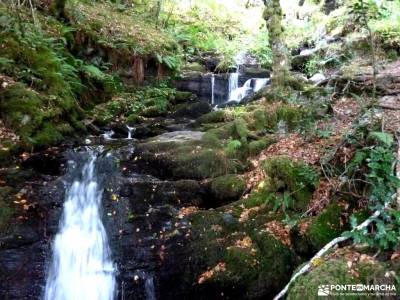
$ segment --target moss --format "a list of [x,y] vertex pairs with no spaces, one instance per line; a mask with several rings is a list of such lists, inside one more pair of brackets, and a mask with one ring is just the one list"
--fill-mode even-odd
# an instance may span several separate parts
[[130,114],[129,116],[128,114],[127,121],[128,123],[135,124],[140,123],[142,120],[142,118],[136,114]]
[[211,188],[212,192],[217,199],[224,200],[231,200],[238,199],[244,192],[246,188],[246,183],[243,177],[236,175],[230,174],[215,178],[212,182]]
[[214,267],[219,263],[224,263],[225,271],[215,273],[212,277],[196,287],[197,290],[208,286],[221,287],[231,290],[236,288],[240,291],[245,299],[265,299],[273,297],[289,278],[296,262],[293,252],[278,240],[264,232],[260,232],[265,223],[255,223],[250,221],[238,222],[236,218],[228,212],[240,205],[240,200],[228,207],[212,211],[205,211],[191,216],[193,238],[190,245],[192,256],[191,273],[194,272],[195,276],[192,280],[197,282],[200,275],[205,271]]
[[206,70],[205,66],[201,65],[202,64],[195,62],[191,62],[193,63],[188,63],[184,66],[184,70],[187,71],[202,72],[206,72]]
[[1,91],[0,94],[0,115],[7,126],[14,129],[16,133],[21,139],[21,146],[26,149],[31,149],[32,146],[37,147],[44,147],[58,143],[63,139],[63,136],[70,136],[74,134],[76,130],[85,130],[83,125],[77,118],[81,116],[78,107],[64,104],[68,109],[64,109],[56,103],[63,99],[46,99],[47,96],[40,94],[20,83],[16,83]]
[[196,121],[198,124],[215,123],[224,122],[226,117],[225,114],[226,113],[222,110],[216,110],[218,111],[213,111],[208,113],[204,115],[199,117]]
[[[70,21],[72,26],[75,27],[77,32],[91,38],[93,42],[107,49],[111,49],[115,51],[119,54],[127,54],[138,53],[142,55],[153,55],[158,54],[161,60],[165,56],[172,54],[176,51],[177,45],[170,35],[156,28],[153,23],[146,22],[146,20],[139,15],[135,15],[135,22],[132,22],[132,15],[129,9],[123,11],[119,10],[117,6],[110,3],[98,3],[94,4],[89,2],[75,1],[70,1],[67,9],[70,13]],[[119,57],[128,57],[122,55]]]
[[238,118],[233,121],[234,130],[234,137],[235,137],[239,138],[242,142],[246,142],[249,135],[249,130],[247,124],[243,118]]
[[161,166],[161,171],[167,173],[176,178],[204,179],[205,178],[216,177],[231,173],[236,173],[243,170],[244,166],[239,162],[228,158],[219,144],[210,143],[206,138],[199,141],[177,142],[158,142],[156,141],[138,145],[137,150],[141,154],[140,159],[154,165]]
[[176,91],[174,96],[172,97],[171,101],[173,104],[177,104],[189,101],[194,99],[195,97],[195,95],[194,94],[190,92],[180,91]]
[[283,193],[291,197],[293,201],[288,208],[298,211],[304,210],[307,206],[314,190],[316,186],[318,175],[316,171],[302,162],[296,162],[287,157],[278,156],[267,159],[264,163],[263,167],[268,177],[267,184],[267,190],[274,193],[278,196]]
[[284,105],[279,107],[278,108],[276,112],[277,116],[277,118],[280,122],[280,120],[285,121],[287,126],[289,130],[292,130],[296,128],[305,116],[305,111],[302,107]]
[[[386,274],[390,274],[391,267],[384,263],[372,259],[368,260],[355,261],[349,266],[348,261],[343,257],[337,256],[332,258],[326,258],[312,269],[310,273],[299,277],[290,288],[288,294],[287,300],[314,299],[320,299],[317,294],[319,285],[364,284],[385,284],[394,285],[396,280],[391,275],[387,276]],[[351,295],[346,295],[345,299],[371,299],[371,296]],[[352,257],[350,252],[348,257]]]
[[44,104],[39,94],[26,88],[23,84],[17,83],[0,92],[0,113],[2,118],[8,126],[16,130],[17,134],[25,138],[31,135],[40,125],[44,117],[44,113],[41,109]]
[[177,151],[173,151],[171,158],[175,160],[175,165],[172,171],[173,176],[180,178],[189,178],[200,179],[219,176],[231,172],[235,173],[243,168],[240,164],[232,160],[229,160],[221,150],[211,149],[197,149],[180,147]]
[[233,135],[234,133],[234,123],[232,122],[230,122],[216,128],[206,131],[213,134],[219,138],[222,139],[227,139]]
[[43,124],[43,125],[38,131],[32,138],[33,140],[33,144],[37,147],[45,147],[50,145],[54,145],[58,143],[63,140],[63,136],[60,132],[53,124],[47,122]]
[[307,233],[314,248],[319,249],[329,242],[333,239],[339,236],[344,229],[343,225],[341,223],[341,219],[342,209],[337,203],[333,203],[324,210],[312,223]]
[[[344,207],[336,203],[332,203],[320,213],[317,217],[306,219],[302,221],[307,226],[297,225],[292,228],[290,234],[293,246],[297,253],[308,256],[315,253],[333,239],[341,235],[341,233],[347,229],[348,225],[342,217],[345,214]],[[305,231],[300,230],[301,227],[306,228]]]
[[265,149],[270,145],[276,142],[276,140],[273,136],[263,137],[262,139],[250,142],[248,146],[249,150],[249,154],[252,156],[254,156],[258,154],[263,150]]
[[254,129],[259,130],[265,129],[267,127],[268,123],[267,117],[265,111],[266,110],[262,110],[258,109],[259,110],[254,111],[253,116],[254,120],[253,125]]

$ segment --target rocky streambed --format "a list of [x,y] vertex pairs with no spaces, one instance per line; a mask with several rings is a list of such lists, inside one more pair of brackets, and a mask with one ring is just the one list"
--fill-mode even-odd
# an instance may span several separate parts
[[[239,163],[230,161],[208,141],[204,132],[193,130],[192,110],[187,109],[177,123],[163,119],[159,119],[163,133],[155,136],[152,125],[135,132],[140,139],[127,139],[126,132],[114,125],[115,134],[112,139],[92,138],[89,145],[83,146],[54,148],[35,154],[24,160],[23,164],[14,168],[2,169],[2,192],[4,197],[13,201],[15,208],[10,224],[3,228],[0,238],[1,299],[39,299],[43,297],[48,270],[52,259],[52,243],[55,235],[58,231],[67,189],[73,179],[66,167],[71,163],[79,165],[87,152],[95,149],[101,156],[110,155],[113,162],[99,166],[99,172],[105,177],[101,217],[107,233],[113,261],[116,267],[116,299],[165,299],[188,298],[237,299],[238,293],[244,297],[248,297],[249,289],[254,284],[253,297],[273,294],[288,277],[295,261],[294,255],[278,241],[267,235],[253,246],[233,212],[212,209],[240,198],[246,189],[244,181],[239,175],[232,175],[238,170],[244,168]],[[285,266],[280,270],[268,266],[268,276],[277,277],[273,281],[260,283],[254,274],[243,273],[243,278],[237,277],[239,269],[232,272],[225,272],[225,260],[229,257],[240,269],[242,263],[251,263],[248,259],[254,260],[253,270],[264,252],[270,255],[262,258],[267,264],[273,261]],[[232,239],[244,242],[231,252],[225,249]],[[216,281],[210,279],[210,273],[225,274]],[[277,254],[282,258],[282,262],[276,259]]]

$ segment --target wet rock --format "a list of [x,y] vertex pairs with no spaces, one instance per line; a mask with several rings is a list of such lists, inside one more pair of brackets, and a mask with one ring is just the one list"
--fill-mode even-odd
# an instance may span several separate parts
[[65,165],[66,160],[63,155],[59,153],[59,149],[49,149],[49,150],[31,155],[24,162],[23,160],[22,166],[25,168],[30,168],[40,173],[48,175],[59,175],[63,172]]
[[200,141],[204,135],[204,132],[196,131],[177,131],[173,132],[169,132],[152,138],[148,140],[148,142],[153,143],[164,143],[175,142],[179,143],[191,141]]

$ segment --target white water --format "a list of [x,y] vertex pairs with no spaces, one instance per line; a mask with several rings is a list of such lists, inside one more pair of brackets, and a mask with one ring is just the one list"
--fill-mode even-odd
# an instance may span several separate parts
[[109,130],[111,131],[108,131],[101,135],[105,140],[112,140],[112,135],[114,135],[114,131],[113,130]]
[[238,87],[230,93],[229,100],[230,101],[239,101],[243,99],[245,97],[252,91],[251,84],[252,79],[248,79],[242,87]]
[[256,78],[254,79],[255,83],[253,89],[254,92],[258,92],[260,90],[265,86],[268,84],[269,80],[268,78]]
[[126,126],[128,130],[128,135],[127,139],[130,140],[132,139],[132,134],[136,129],[135,127],[131,127],[127,125]]
[[52,264],[47,279],[44,300],[110,300],[114,299],[115,279],[115,269],[110,257],[110,252],[106,234],[101,218],[100,209],[102,197],[102,189],[99,185],[95,170],[96,154],[91,153],[90,157],[83,167],[79,178],[76,179],[67,191],[63,211],[63,216],[59,231],[54,240]]
[[228,99],[231,99],[231,97],[234,91],[238,89],[239,75],[240,74],[236,72],[234,73],[230,73],[229,78],[229,88]]
[[216,74],[212,73],[211,78],[211,104],[213,105],[215,101],[214,97],[216,96],[214,96],[215,82],[215,75]]
[[[255,93],[268,84],[269,80],[268,78],[251,78],[246,81],[242,87],[237,87],[237,88],[233,90],[229,90],[229,96],[228,101],[234,101],[239,102],[243,99],[248,96],[252,93]],[[254,80],[254,85],[252,88],[251,84]]]

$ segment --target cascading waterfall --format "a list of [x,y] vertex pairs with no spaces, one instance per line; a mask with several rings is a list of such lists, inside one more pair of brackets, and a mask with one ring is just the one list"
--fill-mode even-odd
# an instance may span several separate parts
[[[101,218],[100,209],[103,189],[99,185],[99,180],[96,167],[97,153],[91,152],[88,158],[79,174],[67,191],[63,211],[63,215],[59,231],[55,238],[53,248],[53,258],[47,279],[44,300],[110,300],[114,299],[115,281],[115,269],[111,257],[106,233]],[[78,168],[77,163],[71,170]]]
[[127,130],[128,128],[128,135],[127,139],[130,140],[132,139],[132,133],[134,133],[136,129],[135,127],[131,127],[127,125],[126,126]]
[[241,100],[249,94],[252,89],[251,87],[251,83],[252,79],[248,79],[242,87],[239,87],[234,90],[230,93],[229,101],[239,101]]
[[254,85],[253,90],[254,92],[258,92],[260,90],[269,83],[270,79],[268,78],[255,78],[254,81],[255,82]]
[[237,72],[233,73],[230,73],[229,78],[229,88],[228,99],[232,98],[231,97],[233,92],[237,89],[238,89],[239,79],[239,73]]
[[216,74],[212,73],[211,78],[211,104],[214,105],[215,101],[214,97],[215,97],[214,91],[215,87],[215,75]]
[[[268,78],[251,78],[246,81],[242,87],[238,87],[234,90],[229,92],[229,97],[228,101],[234,101],[239,102],[243,99],[248,96],[252,93],[255,93],[268,84],[269,80]],[[252,82],[254,82],[253,88],[252,86]]]
[[112,140],[112,136],[113,136],[115,132],[113,130],[109,130],[111,131],[108,131],[101,135],[105,140]]

